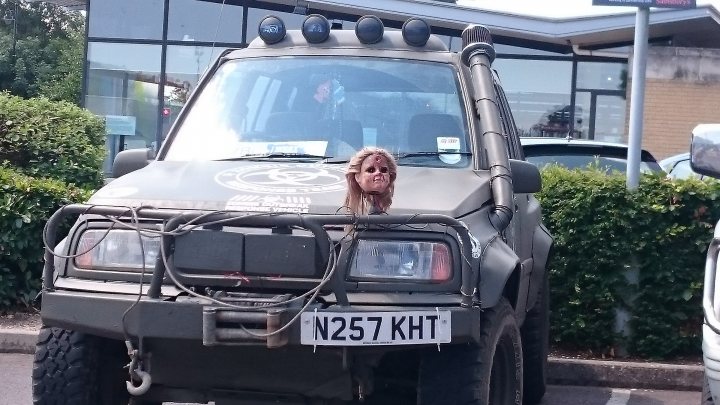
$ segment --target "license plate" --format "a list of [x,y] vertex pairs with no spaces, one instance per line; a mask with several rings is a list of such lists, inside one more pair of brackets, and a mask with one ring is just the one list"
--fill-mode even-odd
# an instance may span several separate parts
[[378,345],[404,345],[449,343],[451,339],[451,318],[450,311],[406,311],[402,312],[306,312],[301,315],[301,344],[308,345],[343,346]]

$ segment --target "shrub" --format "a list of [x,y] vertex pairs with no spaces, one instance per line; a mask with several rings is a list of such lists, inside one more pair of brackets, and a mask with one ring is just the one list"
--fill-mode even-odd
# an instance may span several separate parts
[[43,250],[42,232],[45,223],[52,213],[61,206],[69,203],[86,201],[89,196],[89,192],[73,186],[69,186],[57,180],[43,179],[36,179],[17,172],[13,169],[0,167],[0,309],[23,305],[29,305],[39,291],[43,262]]
[[42,98],[26,100],[0,92],[0,162],[30,176],[53,178],[85,188],[96,188],[102,185],[102,173],[101,168],[105,153],[105,133],[103,121],[85,110],[66,102],[55,102]]
[[[715,222],[720,216],[720,183],[694,180],[671,180],[658,176],[643,176],[637,192],[627,192],[623,175],[609,175],[595,170],[579,171],[552,167],[543,171],[543,190],[538,196],[542,204],[545,223],[555,237],[555,253],[550,265],[552,322],[552,338],[556,345],[576,349],[586,349],[607,354],[620,346],[626,347],[631,354],[646,357],[662,358],[699,353],[702,321],[701,297],[705,253]],[[631,313],[629,338],[615,331],[616,312],[620,308]]]

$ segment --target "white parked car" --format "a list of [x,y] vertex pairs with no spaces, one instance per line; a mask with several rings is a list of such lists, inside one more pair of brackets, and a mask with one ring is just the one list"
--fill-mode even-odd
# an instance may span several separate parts
[[675,179],[684,179],[693,177],[701,179],[709,177],[693,171],[690,162],[690,153],[681,153],[664,159],[659,162],[660,166],[667,172],[669,177]]
[[[718,253],[720,249],[720,221],[716,225],[713,238],[708,249],[705,268],[703,302],[703,308],[705,319],[703,327],[703,338],[702,345],[705,376],[703,395],[701,401],[701,405],[713,405],[720,402],[720,285],[717,277],[718,269]],[[691,166],[694,172],[711,177],[720,178],[720,124],[701,124],[694,129],[690,155],[691,159]]]
[[[604,168],[608,171],[616,171],[624,173],[626,171],[628,146],[624,144],[598,141],[567,138],[530,137],[520,137],[521,143],[526,160],[541,168],[550,164],[557,164],[570,169],[585,168],[594,165]],[[663,170],[651,153],[642,149],[640,171],[644,173],[662,172]]]

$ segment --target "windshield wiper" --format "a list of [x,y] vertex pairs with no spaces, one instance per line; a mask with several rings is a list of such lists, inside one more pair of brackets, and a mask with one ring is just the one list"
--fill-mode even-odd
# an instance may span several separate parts
[[448,151],[433,151],[431,152],[413,152],[397,153],[393,155],[397,158],[395,159],[400,159],[412,157],[434,156],[447,155],[453,155],[472,156],[472,152]]
[[231,158],[219,159],[217,161],[227,161],[250,160],[258,160],[281,159],[289,158],[292,159],[314,159],[321,160],[330,159],[334,156],[314,155],[316,154],[298,153],[274,152],[273,153],[261,154],[255,154],[245,155]]

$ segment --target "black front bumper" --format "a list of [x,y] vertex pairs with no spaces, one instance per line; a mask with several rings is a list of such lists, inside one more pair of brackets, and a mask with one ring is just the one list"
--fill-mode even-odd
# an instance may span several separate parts
[[[282,332],[271,338],[261,339],[248,334],[247,329],[262,334],[275,331],[283,327],[300,311],[296,308],[278,308],[263,310],[251,309],[247,310],[222,308],[201,299],[167,300],[142,297],[135,307],[128,311],[137,300],[137,295],[68,291],[57,290],[43,292],[41,314],[44,324],[123,341],[127,337],[136,338],[197,340],[208,346],[242,344],[275,347],[300,345],[300,322],[294,322]],[[480,308],[448,307],[443,305],[442,310],[450,311],[452,343],[477,341],[480,330]],[[334,312],[363,311],[397,312],[404,311],[437,311],[437,306],[368,305],[354,306],[332,305],[322,308],[320,303],[308,307],[305,311]]]

